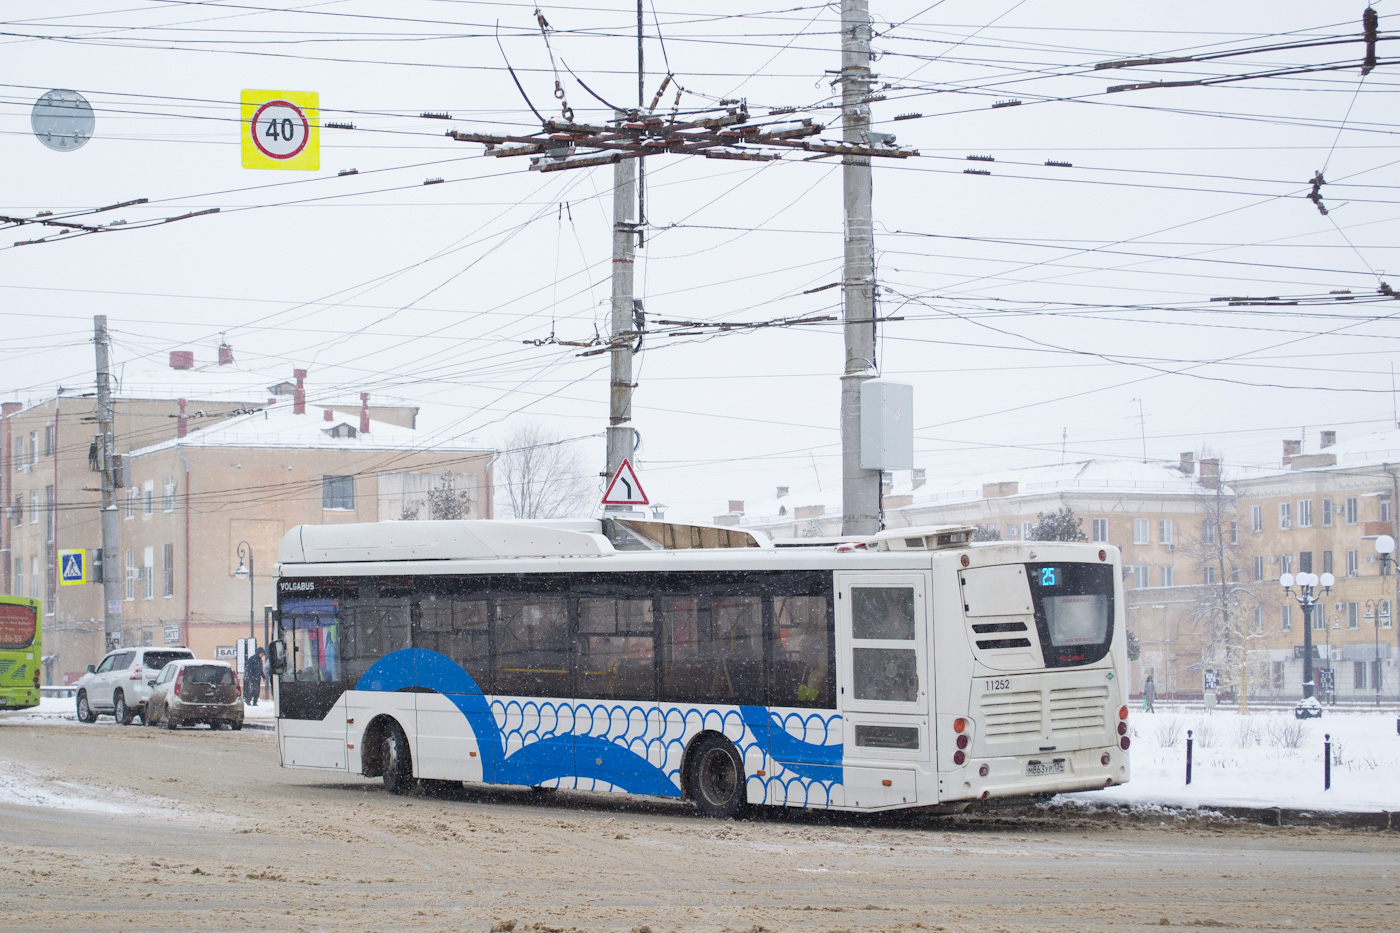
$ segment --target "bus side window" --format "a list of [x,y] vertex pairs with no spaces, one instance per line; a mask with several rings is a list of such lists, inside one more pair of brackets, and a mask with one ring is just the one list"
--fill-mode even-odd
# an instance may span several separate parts
[[763,598],[755,596],[689,597],[664,600],[663,619],[667,651],[663,672],[663,700],[687,702],[746,705],[764,705],[763,634]]
[[374,662],[389,654],[410,647],[410,603],[407,598],[390,597],[386,598],[350,598],[343,601],[340,612],[346,619],[344,643],[338,646],[338,650],[323,649],[322,680],[335,680],[343,673],[337,669],[337,664],[344,666],[343,676],[352,684],[358,681]]
[[505,695],[545,697],[569,697],[573,691],[570,663],[570,644],[567,600],[561,597],[519,597],[498,600],[495,623],[495,693]]
[[775,643],[769,675],[770,705],[820,708],[834,708],[832,685],[831,644],[827,598],[823,596],[774,596]]
[[585,698],[632,700],[652,700],[656,698],[654,655],[653,601],[649,599],[586,598],[579,598],[578,671],[578,697]]
[[483,599],[473,600],[424,598],[420,604],[421,617],[414,646],[438,652],[453,660],[469,674],[483,692],[489,694],[493,689],[489,643],[487,601]]
[[889,587],[859,586],[851,589],[851,612],[852,638],[857,641],[852,650],[852,688],[856,699],[896,702],[916,702],[919,692],[919,675],[914,644],[916,625],[914,591],[911,587]]

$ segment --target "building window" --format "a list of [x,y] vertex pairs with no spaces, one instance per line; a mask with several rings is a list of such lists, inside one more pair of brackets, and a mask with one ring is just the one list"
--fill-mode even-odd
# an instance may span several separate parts
[[1103,518],[1096,518],[1091,521],[1092,537],[1092,541],[1096,543],[1106,543],[1108,540],[1108,520]]
[[1333,552],[1329,550],[1322,551],[1322,573],[1333,573]]
[[162,562],[163,577],[162,594],[164,598],[173,598],[174,594],[175,571],[174,564],[174,544],[168,543],[163,545]]
[[154,481],[149,479],[144,482],[142,491],[143,493],[143,516],[149,516],[153,514],[154,508]]
[[1312,573],[1312,552],[1300,552],[1298,565],[1300,573]]
[[[323,476],[323,509],[330,510],[354,510],[354,500],[353,476]],[[1009,529],[1013,526],[1008,525]]]
[[124,553],[125,558],[124,599],[128,601],[134,600],[136,579],[139,573],[135,561],[135,553],[133,549],[126,549]]
[[51,424],[46,424],[43,429],[43,453],[46,458],[50,458],[54,456],[54,438],[55,426]]
[[143,587],[143,599],[149,600],[154,598],[154,548],[149,546],[144,549],[144,558],[141,572]]
[[1162,566],[1160,569],[1160,582],[1162,587],[1169,587],[1174,586],[1174,568],[1170,566]]
[[1273,688],[1276,693],[1284,691],[1285,686],[1285,676],[1286,666],[1285,662],[1280,661],[1272,662],[1272,680]]
[[1135,588],[1146,588],[1150,586],[1150,565],[1135,565],[1131,567],[1133,575]]
[[1134,544],[1141,545],[1145,545],[1150,543],[1150,520],[1145,518],[1136,518],[1133,520],[1134,532]]
[[136,503],[138,494],[138,490],[134,487],[127,486],[126,489],[126,500],[125,519],[129,520],[134,518],[136,510]]
[[1280,530],[1286,530],[1292,527],[1291,516],[1291,506],[1289,502],[1278,503],[1278,526]]
[[166,475],[163,480],[163,495],[162,504],[164,512],[173,512],[175,508],[176,490],[176,485],[174,477],[170,475]]
[[1346,553],[1346,575],[1353,578],[1359,574],[1359,557],[1357,549],[1349,549]]
[[1356,690],[1363,690],[1367,688],[1367,662],[1361,661],[1357,661],[1353,663],[1353,688]]
[[1391,522],[1391,496],[1387,494],[1380,496],[1379,502],[1379,512],[1380,510],[1379,520],[1383,522]]
[[1349,497],[1345,499],[1345,523],[1352,526],[1358,522],[1358,499],[1355,497]]
[[41,594],[39,578],[39,557],[31,557],[31,572],[30,576],[31,598],[40,598]]
[[1347,629],[1352,630],[1359,629],[1359,604],[1356,602],[1350,602],[1346,604],[1347,608]]
[[23,472],[27,472],[25,460],[25,451],[24,442],[22,437],[16,437],[14,441],[14,467],[16,471]]
[[29,462],[36,465],[39,458],[39,440],[37,431],[32,431],[29,433],[30,447],[30,453]]
[[1390,600],[1384,600],[1380,602],[1379,619],[1380,627],[1384,629],[1389,629],[1393,627],[1392,606]]
[[1159,542],[1165,545],[1169,545],[1173,544],[1173,523],[1171,519],[1163,519],[1159,521]]
[[1028,522],[1021,522],[1021,540],[1031,540],[1032,523]]
[[1292,559],[1291,555],[1282,555],[1280,559],[1281,574],[1292,573]]
[[1325,630],[1327,626],[1324,608],[1324,604],[1320,603],[1313,608],[1311,615],[1312,624],[1311,626],[1314,631]]
[[1298,527],[1312,527],[1312,500],[1307,499],[1298,501]]
[[1264,610],[1262,606],[1257,606],[1254,610],[1254,634],[1263,634],[1264,630]]
[[1255,556],[1253,559],[1253,578],[1254,582],[1262,582],[1264,578],[1264,558],[1261,556]]
[[56,511],[57,505],[55,495],[55,486],[47,485],[45,491],[45,509],[46,539],[50,544],[55,541]]
[[30,498],[30,524],[36,524],[39,522],[40,514],[37,488],[31,491]]
[[1006,525],[1006,540],[1018,540],[1019,530],[1018,526],[1014,523],[1008,522]]
[[1238,523],[1235,521],[1230,521],[1228,533],[1229,535],[1228,540],[1231,545],[1238,545]]
[[1333,501],[1329,498],[1322,499],[1322,526],[1329,527],[1333,525]]
[[24,583],[23,562],[23,558],[15,558],[14,563],[14,590],[13,595],[20,597],[24,597]]
[[15,527],[23,524],[23,498],[22,494],[16,494],[14,498],[14,504],[11,509],[12,519],[12,523]]
[[1251,530],[1255,533],[1261,533],[1263,530],[1262,506],[1258,505],[1254,505],[1251,509]]
[[1217,584],[1217,568],[1213,565],[1208,565],[1203,568],[1203,583],[1209,585]]

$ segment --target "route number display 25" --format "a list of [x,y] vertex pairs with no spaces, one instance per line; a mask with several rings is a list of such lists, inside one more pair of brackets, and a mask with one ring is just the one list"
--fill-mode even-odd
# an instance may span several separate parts
[[319,170],[319,95],[315,92],[244,90],[241,97],[242,113],[242,163],[244,168],[265,169]]

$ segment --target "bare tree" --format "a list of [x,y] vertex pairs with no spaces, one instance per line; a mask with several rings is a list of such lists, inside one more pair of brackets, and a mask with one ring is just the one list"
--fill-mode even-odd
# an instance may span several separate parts
[[1197,629],[1202,637],[1202,670],[1217,670],[1220,687],[1235,691],[1240,712],[1247,712],[1250,687],[1268,685],[1269,663],[1250,652],[1265,641],[1265,633],[1257,626],[1255,609],[1260,605],[1259,587],[1252,581],[1251,555],[1245,553],[1238,531],[1236,499],[1220,482],[1212,489],[1206,489],[1196,496],[1197,513],[1202,517],[1199,533],[1183,535],[1183,551],[1202,581],[1188,616],[1188,624]]
[[595,491],[591,480],[578,453],[568,446],[571,442],[535,423],[524,423],[513,429],[507,437],[497,466],[496,481],[505,493],[505,502],[514,518],[540,519],[566,517],[579,514],[588,507]]

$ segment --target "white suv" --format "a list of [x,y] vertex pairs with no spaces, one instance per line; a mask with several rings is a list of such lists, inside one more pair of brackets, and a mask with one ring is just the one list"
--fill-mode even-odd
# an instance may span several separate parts
[[86,674],[76,682],[77,719],[85,723],[94,723],[100,713],[112,715],[119,725],[128,725],[138,715],[142,716],[153,685],[162,668],[171,661],[193,659],[194,653],[184,646],[161,647],[139,647],[119,649],[106,655],[97,666],[89,665]]

